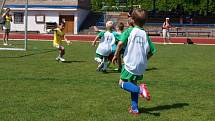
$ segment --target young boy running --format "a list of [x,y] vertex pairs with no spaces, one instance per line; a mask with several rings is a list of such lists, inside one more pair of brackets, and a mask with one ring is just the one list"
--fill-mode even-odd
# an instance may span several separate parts
[[106,26],[106,31],[104,31],[100,32],[94,40],[92,44],[94,47],[96,44],[96,40],[97,42],[100,38],[100,41],[98,47],[96,51],[96,57],[95,59],[99,64],[97,68],[97,71],[101,71],[106,72],[108,63],[108,57],[111,53],[112,49],[112,46],[115,42],[115,38],[113,32],[112,34],[113,22],[111,21],[107,21]]
[[65,36],[65,32],[64,34],[63,30],[65,26],[65,23],[61,22],[56,29],[52,30],[54,31],[54,35],[53,46],[57,48],[59,51],[59,56],[55,59],[58,61],[65,62],[65,59],[63,57],[65,54],[65,49],[62,45],[62,40],[64,40],[68,43],[66,44],[70,44],[70,40],[69,42]]
[[[124,24],[121,22],[117,24],[115,28],[117,30],[113,32],[114,35],[116,40],[114,45],[112,47],[112,53],[109,58],[110,58],[110,61],[112,61],[113,56],[116,50],[117,45],[124,30]],[[118,70],[116,71],[121,72],[122,67],[121,56],[123,55],[124,51],[123,52],[124,48],[119,55],[117,63],[118,64],[118,68],[114,70]]]
[[136,81],[144,79],[143,78],[143,74],[145,70],[147,67],[147,61],[156,51],[155,47],[154,46],[151,42],[149,37],[146,33],[143,28],[143,26],[145,23],[146,17],[147,19],[146,11],[145,11],[141,9],[137,9],[133,10],[132,15],[131,15],[134,22],[134,27],[131,27],[126,30],[122,35],[119,42],[114,56],[112,62],[115,63],[119,56],[120,51],[124,44],[126,47],[123,60],[124,60],[124,66],[121,72],[121,76],[119,82],[119,86],[123,89],[131,93],[131,107],[129,107],[129,113],[131,113],[135,115],[139,115],[138,104],[138,97],[139,95],[147,100],[150,100],[150,95],[145,84],[141,84],[138,86]]

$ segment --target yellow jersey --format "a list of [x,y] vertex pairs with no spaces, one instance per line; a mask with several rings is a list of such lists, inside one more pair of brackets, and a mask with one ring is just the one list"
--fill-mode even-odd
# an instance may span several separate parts
[[5,17],[5,27],[6,29],[10,29],[11,24],[9,23],[12,21],[12,17],[7,15]]
[[59,28],[55,28],[57,29],[54,29],[54,39],[53,44],[54,46],[59,45],[63,44],[62,43],[62,41],[64,38],[65,33],[61,30]]

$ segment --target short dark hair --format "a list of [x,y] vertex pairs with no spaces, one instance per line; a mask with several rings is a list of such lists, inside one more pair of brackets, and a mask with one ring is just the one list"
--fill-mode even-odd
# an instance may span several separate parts
[[124,28],[124,24],[121,22],[117,24],[117,27],[120,29],[118,30],[123,30]]
[[132,19],[133,19],[135,24],[142,27],[145,23],[148,16],[147,15],[147,11],[146,11],[142,9],[134,9],[132,13]]

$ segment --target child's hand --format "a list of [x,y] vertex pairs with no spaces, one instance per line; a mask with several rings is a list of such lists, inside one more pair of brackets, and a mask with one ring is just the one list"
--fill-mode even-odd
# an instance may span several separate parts
[[96,44],[95,42],[94,42],[92,42],[92,46],[94,46],[95,48]]
[[73,43],[70,41],[66,40],[67,45],[71,45]]
[[116,55],[115,54],[113,58],[112,57],[112,62],[115,66],[115,62],[116,64],[118,59]]

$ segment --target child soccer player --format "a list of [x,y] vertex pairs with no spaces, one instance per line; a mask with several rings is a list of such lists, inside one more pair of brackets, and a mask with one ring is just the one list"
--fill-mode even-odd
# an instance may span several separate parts
[[8,44],[8,40],[10,31],[11,23],[9,22],[12,22],[12,18],[10,14],[10,8],[7,8],[6,11],[2,16],[3,19],[4,17],[4,23],[3,27],[4,33],[3,41],[3,45],[7,46]]
[[115,42],[115,38],[113,33],[112,32],[113,26],[113,22],[111,21],[107,21],[106,26],[106,31],[104,31],[100,32],[94,40],[92,44],[94,47],[96,44],[96,40],[97,42],[100,38],[100,41],[98,47],[96,51],[96,57],[95,59],[99,64],[97,68],[97,71],[101,71],[106,72],[108,63],[108,57],[111,53],[112,49],[112,46]]
[[[110,57],[111,60],[109,61],[111,61],[116,50],[116,47],[120,39],[122,33],[124,29],[124,24],[121,22],[117,24],[115,28],[116,30],[117,31],[113,32],[116,39],[115,43],[112,47],[112,53]],[[121,54],[125,53],[123,52],[125,51],[121,51],[121,53],[119,55],[117,63],[118,65],[118,70],[117,68],[118,72],[121,72],[122,66],[121,58]]]
[[145,11],[141,9],[134,9],[131,15],[134,23],[134,27],[131,27],[124,31],[121,37],[119,42],[114,56],[112,60],[113,64],[116,61],[119,56],[120,51],[123,46],[123,45],[127,45],[124,54],[124,59],[123,57],[124,63],[124,67],[122,68],[121,75],[119,82],[119,86],[123,89],[131,93],[131,107],[129,107],[129,113],[131,113],[135,115],[139,115],[138,104],[138,97],[139,95],[147,100],[150,100],[150,95],[145,84],[141,84],[138,86],[136,81],[144,79],[143,78],[143,74],[145,70],[147,67],[147,60],[154,54],[156,50],[152,43],[149,42],[151,42],[149,37],[146,33],[143,28],[143,26],[145,23],[147,16]]
[[65,54],[65,49],[62,45],[62,40],[65,40],[69,46],[70,42],[71,41],[68,41],[66,37],[64,31],[63,33],[64,26],[65,28],[65,23],[61,22],[56,29],[52,30],[54,31],[54,35],[53,46],[57,48],[59,51],[59,56],[55,59],[58,61],[65,62],[65,59],[63,57]]

